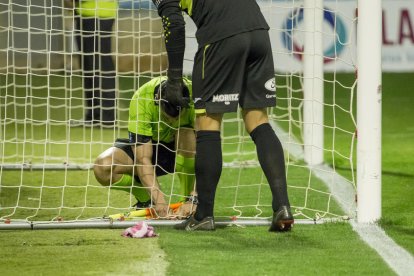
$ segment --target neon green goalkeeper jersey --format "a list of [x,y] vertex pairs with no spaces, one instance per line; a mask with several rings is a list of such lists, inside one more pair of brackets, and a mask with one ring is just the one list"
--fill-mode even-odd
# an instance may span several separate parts
[[[194,106],[192,102],[190,102],[190,107],[182,110],[178,118],[171,118],[161,112],[160,101],[157,97],[157,91],[154,90],[161,82],[167,79],[166,77],[159,77],[153,79],[142,86],[135,92],[131,100],[129,110],[129,117],[128,128],[129,132],[140,135],[151,137],[153,141],[159,141],[167,143],[173,142],[175,139],[176,130],[180,127],[189,127],[194,128],[194,121],[195,117]],[[184,78],[184,82],[188,88],[191,98],[192,92],[192,82]]]
[[77,13],[84,17],[88,17],[109,18],[114,18],[117,16],[118,2],[119,1],[113,0],[80,0],[82,1],[78,1],[76,7]]

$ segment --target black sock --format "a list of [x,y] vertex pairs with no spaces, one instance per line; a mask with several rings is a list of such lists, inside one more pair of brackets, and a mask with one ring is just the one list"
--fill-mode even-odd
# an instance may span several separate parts
[[255,128],[250,134],[256,145],[258,157],[261,166],[270,186],[273,198],[272,205],[273,211],[277,211],[279,207],[284,205],[290,207],[287,191],[284,156],[282,145],[269,123],[265,123]]
[[221,175],[222,167],[222,158],[221,139],[219,131],[198,131],[196,138],[195,175],[196,173],[196,188],[198,195],[198,201],[199,201],[195,215],[195,219],[200,220],[208,216],[213,216],[214,202],[216,190]]

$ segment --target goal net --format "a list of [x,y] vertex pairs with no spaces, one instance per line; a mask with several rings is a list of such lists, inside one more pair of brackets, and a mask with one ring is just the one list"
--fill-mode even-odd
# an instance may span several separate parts
[[[12,222],[79,222],[103,219],[114,213],[128,212],[136,199],[128,193],[111,189],[98,183],[91,168],[97,156],[112,145],[117,138],[127,138],[128,111],[130,98],[139,87],[154,77],[165,74],[167,65],[160,19],[151,2],[143,0],[127,1],[121,0],[111,32],[101,35],[111,39],[112,50],[110,54],[99,52],[93,53],[94,57],[110,56],[114,63],[114,69],[105,72],[95,71],[91,82],[98,82],[96,74],[105,79],[115,75],[116,107],[104,106],[105,111],[113,108],[117,119],[115,125],[87,125],[81,123],[88,111],[85,102],[85,78],[90,78],[83,66],[85,53],[77,46],[76,17],[72,9],[63,7],[62,1],[52,0],[42,1],[0,0],[0,224]],[[311,222],[327,219],[346,219],[354,216],[355,207],[354,144],[356,136],[356,126],[354,118],[355,66],[355,1],[325,1],[321,7],[301,1],[257,0],[269,24],[274,56],[278,103],[276,108],[269,109],[271,124],[282,142],[285,152],[289,195],[295,219]],[[223,219],[268,221],[272,214],[270,189],[258,163],[254,144],[245,130],[239,113],[226,114],[222,127],[224,166],[216,197],[215,216]],[[191,79],[192,60],[196,50],[195,27],[187,17],[187,40],[184,69]],[[176,201],[179,195],[179,181],[175,173],[159,178],[163,191],[171,203]],[[322,15],[320,29],[306,23],[306,14],[313,16]],[[310,162],[306,155],[315,156],[322,153],[322,162]],[[310,56],[314,70],[305,70],[304,63]],[[323,98],[312,97],[319,82]],[[322,74],[318,75],[316,60],[322,60]],[[322,121],[315,120],[317,109],[324,114]],[[306,117],[306,110],[311,110],[311,117]],[[311,131],[320,132],[320,137],[313,135]]]

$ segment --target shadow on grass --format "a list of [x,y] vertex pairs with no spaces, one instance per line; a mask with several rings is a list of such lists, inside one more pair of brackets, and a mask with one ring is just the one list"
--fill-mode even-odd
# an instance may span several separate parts
[[382,228],[396,232],[400,233],[401,234],[408,235],[412,237],[414,237],[414,228],[406,225],[410,225],[410,221],[406,221],[409,219],[397,219],[393,218],[393,219],[386,218],[382,218],[379,222],[379,224]]
[[[386,170],[382,170],[382,174],[385,175],[389,176],[402,177],[414,178],[414,174],[411,174],[402,172],[398,172]],[[351,168],[347,167],[335,166],[335,170],[347,171],[351,171]],[[356,169],[353,170],[356,172]]]

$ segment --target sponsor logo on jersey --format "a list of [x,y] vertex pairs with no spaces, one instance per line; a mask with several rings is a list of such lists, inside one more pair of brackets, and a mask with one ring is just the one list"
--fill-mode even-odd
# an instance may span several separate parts
[[239,99],[239,94],[223,94],[219,95],[214,95],[213,98],[212,102],[223,102],[227,105],[231,104],[229,103],[231,102],[238,101]]
[[272,98],[276,98],[276,94],[266,94],[266,97],[267,99]]
[[270,91],[276,91],[275,78],[272,78],[268,80],[265,84],[265,88]]

